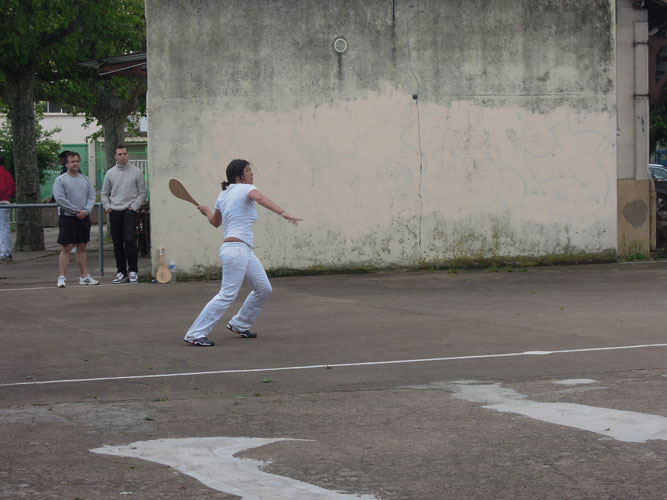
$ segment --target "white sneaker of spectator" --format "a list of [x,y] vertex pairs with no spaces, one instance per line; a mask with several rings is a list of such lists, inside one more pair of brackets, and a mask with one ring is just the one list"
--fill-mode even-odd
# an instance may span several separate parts
[[80,277],[79,285],[98,285],[99,281],[91,277],[88,273],[84,278],[84,276]]
[[128,278],[124,273],[120,272],[118,272],[116,276],[112,281],[113,284],[117,284],[124,283],[128,282]]

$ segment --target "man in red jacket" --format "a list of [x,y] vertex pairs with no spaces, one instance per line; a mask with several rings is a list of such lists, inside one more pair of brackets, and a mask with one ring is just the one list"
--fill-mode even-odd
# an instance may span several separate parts
[[[11,252],[11,235],[9,221],[10,209],[4,208],[0,210],[0,262],[5,263],[10,263],[13,259]],[[11,197],[15,191],[15,186],[10,173],[4,168],[4,158],[0,157],[0,204],[9,204]]]

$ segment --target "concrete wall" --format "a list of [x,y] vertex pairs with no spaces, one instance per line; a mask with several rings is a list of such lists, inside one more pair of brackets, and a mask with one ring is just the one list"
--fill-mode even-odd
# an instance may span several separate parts
[[649,195],[649,114],[648,91],[648,11],[634,8],[631,0],[617,0],[617,36],[616,40],[617,66],[617,105],[618,127],[617,147],[618,205],[618,252],[622,255],[649,253],[654,232],[651,228],[651,207]]
[[[154,252],[162,246],[184,272],[197,273],[218,268],[217,251],[222,238],[195,209],[168,195],[167,179],[179,176],[202,203],[213,204],[228,161],[240,157],[253,162],[256,186],[283,207],[306,220],[296,229],[261,207],[255,228],[257,253],[267,268],[415,265],[453,259],[615,252],[617,245],[615,71],[615,9],[614,0],[445,0],[209,1],[147,0],[149,83],[149,139],[151,146],[151,208]],[[333,40],[342,35],[349,46],[342,55],[333,49]]]

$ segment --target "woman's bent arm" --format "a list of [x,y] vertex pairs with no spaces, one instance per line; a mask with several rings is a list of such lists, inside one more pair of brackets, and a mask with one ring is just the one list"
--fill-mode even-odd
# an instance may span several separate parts
[[208,218],[210,224],[217,228],[222,224],[222,217],[221,212],[217,209],[213,213],[208,206],[198,206],[199,211]]

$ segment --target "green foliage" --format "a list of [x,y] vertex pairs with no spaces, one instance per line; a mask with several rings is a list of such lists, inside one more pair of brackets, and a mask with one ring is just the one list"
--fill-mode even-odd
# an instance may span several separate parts
[[[51,138],[53,134],[60,131],[61,128],[45,129],[38,123],[43,117],[43,105],[38,105],[35,109],[35,135],[37,159],[37,164],[39,171],[39,179],[40,183],[44,182],[49,173],[60,171],[60,166],[57,161],[57,156],[60,150],[60,143]],[[5,121],[0,127],[0,156],[4,156],[6,169],[10,172],[13,178],[15,178],[12,134],[11,129],[11,125],[9,121]]]
[[[143,14],[143,0],[1,0],[0,31],[0,96],[8,107],[13,136],[16,200],[20,203],[35,203],[40,200],[39,175],[34,126],[34,102],[41,99],[39,93],[42,83],[76,78],[77,62],[108,55],[109,44],[121,40],[136,38],[136,25],[129,21],[128,13],[135,14],[135,8]],[[44,250],[44,238],[40,211],[36,208],[18,211],[15,251]]]
[[658,144],[667,144],[667,104],[661,104],[651,109],[650,114],[650,142],[651,152],[654,152]]
[[[110,79],[98,79],[92,69],[88,68],[75,79],[65,80],[44,84],[41,88],[42,99],[65,104],[71,114],[85,114],[85,120],[84,127],[94,123],[101,126],[110,115],[117,113],[126,122],[125,126],[131,135],[137,135],[136,124],[141,116],[145,116],[146,108],[146,82],[139,79],[124,77],[114,77]],[[90,135],[90,139],[96,140],[104,136],[104,131],[100,130]]]
[[[14,165],[16,169],[17,197],[22,202],[36,202],[39,194],[34,188],[38,178],[37,156],[32,138],[33,114],[33,103],[54,96],[54,100],[66,104],[70,103],[50,91],[59,82],[67,82],[74,86],[76,82],[88,79],[101,81],[93,69],[80,66],[80,62],[145,51],[145,31],[144,0],[0,0],[1,7],[0,27],[0,96],[9,109],[9,119],[12,124],[14,136]],[[135,92],[129,111],[118,109],[93,109],[94,102],[86,99],[86,93],[73,104],[90,115],[104,122],[106,110],[116,120],[116,115],[121,115],[121,131],[124,118],[137,109],[136,94],[141,92],[141,85],[139,92]],[[32,247],[40,239],[35,237],[39,219],[37,212],[25,211],[28,221],[21,226],[26,233],[27,246]],[[102,95],[123,97],[123,90],[130,82],[124,82],[118,91],[103,87]],[[17,238],[17,247],[25,248],[23,236]],[[111,87],[117,85],[107,81],[104,85]],[[116,121],[112,121],[115,130],[119,128]],[[112,107],[119,103],[115,100]]]
[[2,15],[0,19],[0,55],[0,74],[11,75],[29,68],[37,72],[37,80],[45,82],[66,79],[78,70],[77,62],[144,50],[145,46],[144,0],[2,0]]
[[[85,126],[95,123],[103,128],[88,137],[95,140],[103,136],[110,142],[115,144],[124,142],[124,130],[127,129],[131,135],[138,134],[136,124],[141,116],[145,116],[147,83],[141,78],[115,76],[111,77],[99,77],[93,68],[81,66],[73,63],[87,60],[97,60],[146,51],[146,30],[144,12],[144,0],[105,0],[108,22],[104,22],[101,36],[90,36],[87,31],[82,35],[90,38],[91,53],[87,55],[79,54],[77,59],[72,59],[58,69],[57,78],[44,79],[37,90],[40,98],[68,105],[73,113],[85,114]],[[113,163],[113,151],[105,151],[105,164]],[[94,9],[90,6],[91,11],[97,11],[97,3]]]
[[647,259],[647,256],[643,253],[639,252],[628,255],[625,258],[626,261],[642,261]]
[[[100,31],[93,35],[89,30],[81,33],[90,45],[90,53],[77,53],[74,57],[70,57],[59,67],[55,78],[43,79],[42,84],[38,90],[40,98],[70,105],[72,113],[81,113],[86,115],[88,125],[96,120],[100,123],[122,103],[136,98],[137,87],[141,87],[145,96],[145,82],[140,79],[115,76],[111,78],[98,76],[93,68],[81,66],[77,64],[86,60],[99,60],[115,56],[146,52],[146,29],[144,13],[144,0],[106,0],[102,2],[95,0],[88,2],[86,13]],[[134,111],[145,114],[145,98],[127,115]]]

